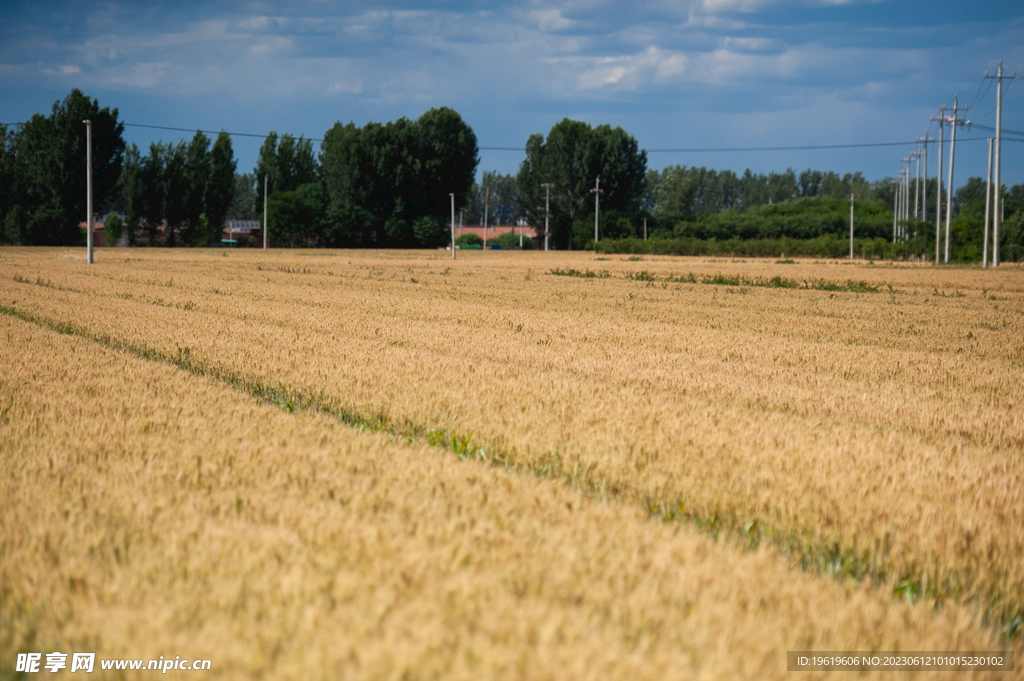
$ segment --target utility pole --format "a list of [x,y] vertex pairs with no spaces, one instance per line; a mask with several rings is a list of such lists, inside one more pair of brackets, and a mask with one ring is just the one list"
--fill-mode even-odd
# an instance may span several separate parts
[[906,183],[907,176],[908,158],[905,157],[901,159],[901,167],[899,177],[899,196],[900,200],[898,237],[901,242],[905,240],[906,234],[906,208],[907,204]]
[[921,147],[919,146],[917,151],[913,153],[913,157],[918,163],[918,176],[915,177],[913,181],[913,219],[918,219],[918,204],[921,198]]
[[554,185],[551,183],[543,183],[542,186],[545,187],[546,192],[545,211],[545,231],[544,250],[549,251],[549,215],[550,213],[549,208],[550,188]]
[[903,239],[904,226],[903,225],[903,217],[905,201],[903,196],[904,188],[904,182],[905,170],[902,163],[898,177],[898,205],[897,240],[901,242]]
[[949,173],[947,197],[946,225],[945,244],[945,253],[944,262],[948,264],[950,255],[951,222],[954,168],[956,133],[956,127],[960,122],[957,117],[958,107],[958,96],[954,95],[954,111],[951,120],[951,143],[949,167]]
[[523,247],[523,236],[525,224],[525,218],[519,218],[520,234],[520,241],[519,245],[521,250]]
[[595,188],[590,191],[595,194],[595,234],[594,239],[596,245],[599,239],[598,223],[599,215],[599,195],[603,191],[599,188],[600,180],[600,176],[597,176],[596,181]]
[[911,214],[910,207],[910,183],[911,169],[913,161],[912,156],[908,155],[906,168],[904,190],[905,194],[904,213],[904,234],[905,238],[909,238],[909,222]]
[[897,238],[897,225],[898,203],[898,194],[896,186],[896,182],[894,180],[893,187],[893,195],[894,199],[893,212],[894,219],[893,224],[893,235],[892,240],[895,245]]
[[928,142],[934,139],[928,137],[928,131],[926,130],[924,137],[919,139],[919,141],[923,142],[923,155],[924,159],[923,168],[924,173],[922,195],[922,221],[927,221],[927,186],[928,152]]
[[989,220],[990,214],[990,206],[993,158],[993,145],[994,139],[990,137],[988,140],[988,159],[986,189],[985,216],[983,238],[983,268],[988,267]]
[[854,260],[854,194],[850,193],[850,259]]
[[[994,157],[994,178],[995,192],[993,202],[993,239],[992,260],[993,266],[998,267],[1000,263],[1000,228],[1002,220],[1001,206],[1002,202],[1001,191],[1001,136],[1002,86],[1002,79],[1012,80],[1018,77],[1016,72],[1007,78],[1003,74],[1003,63],[1000,59],[996,77],[997,83],[996,130]],[[986,71],[985,78],[994,78]]]
[[643,219],[644,238],[645,242],[648,238],[647,233],[647,219],[645,216]]
[[941,227],[942,215],[942,192],[943,188],[942,173],[943,142],[944,128],[944,118],[945,105],[940,106],[940,113],[937,118],[933,116],[932,120],[939,120],[939,142],[938,153],[937,186],[936,212],[935,265],[940,262]]
[[91,120],[87,119],[82,122],[86,125],[86,147],[87,193],[87,264],[94,264],[94,259],[93,232],[94,232],[92,198],[93,200],[92,183],[91,146]]
[[455,225],[455,211],[454,200],[455,194],[450,192],[451,206],[451,247],[453,260],[456,260]]
[[908,234],[909,206],[909,186],[910,164],[910,157],[902,159],[906,165],[903,169],[902,196],[901,225],[901,236],[903,241],[906,241]]
[[267,224],[268,204],[267,199],[269,178],[269,174],[265,174],[264,208],[263,240],[263,249],[267,251]]
[[483,249],[486,250],[487,248],[488,224],[488,208],[489,192],[484,188],[485,206],[485,213],[484,226]]
[[896,232],[897,239],[902,242],[906,235],[906,171],[907,159],[900,159],[899,170],[899,223]]

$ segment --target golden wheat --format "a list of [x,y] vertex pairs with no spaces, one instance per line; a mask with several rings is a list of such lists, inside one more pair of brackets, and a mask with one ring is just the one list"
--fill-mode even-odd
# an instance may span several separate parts
[[[560,474],[590,489],[640,500],[659,513],[689,518],[702,526],[740,529],[788,548],[794,557],[904,592],[967,597],[1010,623],[1024,614],[1024,423],[1020,407],[1024,393],[1024,273],[1017,265],[990,271],[830,262],[785,264],[692,259],[602,260],[587,254],[480,253],[454,262],[432,253],[229,253],[107,251],[90,268],[64,251],[3,251],[0,302],[13,313],[100,339],[107,344],[174,359],[186,367],[330,410],[389,420],[401,430],[449,429],[520,469]],[[859,293],[679,282],[691,271],[699,279],[718,274],[818,282],[865,281],[880,291]],[[585,279],[550,275],[558,267],[608,272],[609,278]],[[625,280],[643,271],[654,281]]]
[[[5,501],[0,527],[0,669],[8,673],[16,651],[95,651],[101,658],[179,655],[212,659],[214,678],[335,679],[339,678],[716,679],[787,677],[785,650],[990,650],[998,647],[976,613],[955,605],[938,610],[891,600],[884,593],[803,573],[771,550],[747,551],[688,528],[652,521],[634,504],[598,500],[550,480],[537,480],[425,447],[392,442],[384,435],[360,434],[323,415],[287,413],[214,380],[2,315],[0,403],[0,495]],[[1005,673],[978,673],[976,678],[1005,678]]]

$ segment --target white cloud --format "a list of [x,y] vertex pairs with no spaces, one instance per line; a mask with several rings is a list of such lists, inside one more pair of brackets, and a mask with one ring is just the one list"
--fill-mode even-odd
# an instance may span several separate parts
[[270,26],[270,21],[268,17],[264,16],[250,16],[238,20],[233,23],[232,28],[236,31],[240,32],[259,31],[266,31]]
[[547,63],[568,68],[568,78],[575,81],[574,89],[588,91],[610,87],[617,90],[635,90],[651,83],[677,78],[687,71],[688,57],[683,53],[661,50],[652,45],[638,54],[609,57],[556,57],[547,59]]
[[132,89],[151,89],[163,84],[165,80],[165,76],[175,70],[175,65],[169,62],[139,62],[126,69],[119,68],[109,73],[106,79],[111,85]]
[[331,84],[327,91],[330,95],[349,94],[359,94],[363,92],[363,83],[359,80],[352,81],[338,80]]
[[573,28],[578,23],[565,17],[564,17],[560,9],[530,10],[529,15],[542,31],[558,31]]
[[294,42],[288,38],[277,36],[261,39],[250,44],[248,51],[251,56],[256,57],[266,56],[287,51],[294,47]]
[[714,14],[726,12],[753,12],[766,6],[773,3],[774,0],[703,0],[702,5],[703,10],[709,13]]
[[77,66],[68,64],[54,67],[40,67],[40,72],[47,75],[72,75],[80,72],[81,69]]

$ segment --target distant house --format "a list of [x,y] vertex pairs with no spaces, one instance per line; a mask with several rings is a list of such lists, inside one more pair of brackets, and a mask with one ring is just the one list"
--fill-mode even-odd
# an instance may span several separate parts
[[262,230],[262,223],[258,220],[227,220],[226,223],[225,232],[240,233],[242,232],[247,233],[258,232]]
[[[107,242],[105,227],[103,222],[104,216],[95,215],[93,225],[93,245],[97,248],[103,248],[109,246]],[[116,245],[122,247],[127,245],[127,234],[122,234],[120,240]],[[83,233],[88,229],[88,223],[85,221],[80,221],[79,226]],[[124,221],[124,215],[121,215],[122,221]]]
[[[523,235],[532,239],[536,238],[536,229],[531,226],[525,225],[521,227],[517,225],[490,225],[487,229],[487,240],[489,241],[498,237],[506,233],[513,232],[517,237],[520,233],[521,228]],[[456,234],[457,237],[463,234],[474,234],[482,239],[484,238],[484,227],[479,225],[468,225],[460,227],[456,225]]]
[[225,228],[223,232],[222,239],[238,242],[242,246],[252,236],[262,243],[262,223],[258,220],[227,220]]

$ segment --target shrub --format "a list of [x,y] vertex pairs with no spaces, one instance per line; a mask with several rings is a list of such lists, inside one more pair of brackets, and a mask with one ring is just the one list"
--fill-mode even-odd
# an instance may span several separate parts
[[483,241],[481,237],[473,233],[464,233],[456,238],[455,243],[460,246],[483,246]]

